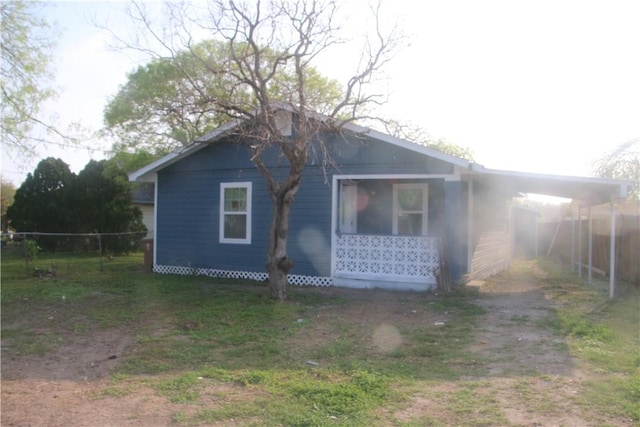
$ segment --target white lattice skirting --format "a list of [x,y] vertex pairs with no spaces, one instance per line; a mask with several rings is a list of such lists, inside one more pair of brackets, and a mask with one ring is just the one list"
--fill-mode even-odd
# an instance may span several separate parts
[[336,274],[346,277],[378,278],[384,280],[405,280],[435,283],[439,271],[438,238],[425,237],[393,236],[358,235],[341,235],[336,238],[335,270]]
[[[175,266],[157,265],[152,269],[156,273],[165,274],[202,276],[252,280],[261,281],[266,281],[268,278],[268,274],[264,272],[233,271],[216,269],[187,267],[185,266]],[[289,284],[303,286],[333,286],[333,279],[329,277],[297,275],[288,275]]]

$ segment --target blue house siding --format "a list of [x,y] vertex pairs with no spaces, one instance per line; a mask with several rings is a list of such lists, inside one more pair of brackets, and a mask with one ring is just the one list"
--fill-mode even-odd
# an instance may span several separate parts
[[[211,267],[227,270],[264,271],[265,237],[259,232],[265,229],[263,222],[269,220],[255,214],[270,208],[270,200],[265,196],[266,192],[262,178],[259,173],[248,160],[245,149],[239,145],[223,144],[215,147],[208,147],[167,167],[158,173],[157,244],[157,264],[162,265],[185,266],[196,268]],[[220,182],[246,182],[253,181],[252,202],[253,206],[252,235],[252,244],[248,245],[219,243]],[[262,257],[259,263],[256,255],[260,253]]]
[[290,216],[288,245],[289,255],[294,263],[291,274],[329,277],[331,273],[331,199],[332,193],[331,184],[326,182],[320,166],[307,167],[299,190],[293,202]]
[[[267,192],[264,178],[251,163],[244,147],[230,144],[219,144],[206,148],[158,172],[157,244],[157,264],[201,268],[211,268],[234,271],[264,272],[272,211],[271,199]],[[324,180],[324,175],[319,167],[309,166],[305,172],[305,178],[292,206],[288,250],[295,263],[291,274],[319,276],[330,276],[331,187]],[[219,242],[219,222],[220,186],[221,182],[252,182],[252,244],[232,244]],[[280,172],[276,168],[275,175],[283,175],[286,171]]]

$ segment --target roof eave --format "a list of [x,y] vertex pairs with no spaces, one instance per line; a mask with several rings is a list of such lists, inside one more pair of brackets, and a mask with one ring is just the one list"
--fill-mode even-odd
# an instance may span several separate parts
[[186,146],[168,154],[129,174],[129,182],[155,182],[156,180],[155,174],[159,170],[203,148],[207,145],[196,141]]
[[163,168],[168,166],[196,152],[226,135],[228,131],[239,125],[240,120],[235,120],[225,124],[206,134],[197,138],[190,144],[174,151],[139,169],[129,174],[129,181],[134,182],[156,182],[156,172]]

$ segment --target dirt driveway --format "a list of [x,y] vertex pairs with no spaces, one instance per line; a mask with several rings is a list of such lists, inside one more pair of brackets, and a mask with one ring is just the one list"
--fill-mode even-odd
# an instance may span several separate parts
[[[500,410],[504,426],[559,426],[632,425],[630,421],[611,419],[580,404],[582,382],[588,379],[570,356],[563,338],[554,333],[549,321],[555,313],[553,303],[544,295],[541,283],[546,274],[531,264],[532,271],[521,277],[502,275],[488,282],[471,283],[480,290],[474,303],[486,308],[486,313],[478,319],[474,341],[469,350],[485,362],[489,373],[483,377],[473,376],[456,381],[435,382],[426,389],[412,392],[409,405],[398,410],[387,410],[389,425],[412,423],[427,416],[439,425],[451,425],[447,420],[460,420],[454,414],[448,396],[472,391],[469,398],[478,404],[468,416],[468,425],[495,425],[482,423],[487,410]],[[124,425],[155,426],[172,425],[172,415],[180,410],[180,406],[156,395],[151,388],[139,387],[134,394],[125,397],[109,396],[110,372],[118,363],[118,357],[134,339],[131,332],[122,329],[100,330],[90,341],[85,337],[67,342],[45,356],[16,356],[10,348],[2,348],[2,426],[120,426]],[[406,301],[385,299],[383,316],[398,310]],[[234,393],[238,390],[224,390],[222,385],[218,393]]]

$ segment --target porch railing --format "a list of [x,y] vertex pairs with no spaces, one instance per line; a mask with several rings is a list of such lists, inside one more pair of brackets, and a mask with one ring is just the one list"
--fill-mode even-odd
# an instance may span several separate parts
[[336,237],[335,274],[342,277],[387,280],[398,280],[428,283],[435,283],[439,267],[439,258],[438,253],[439,239],[430,237],[390,236],[344,234]]

